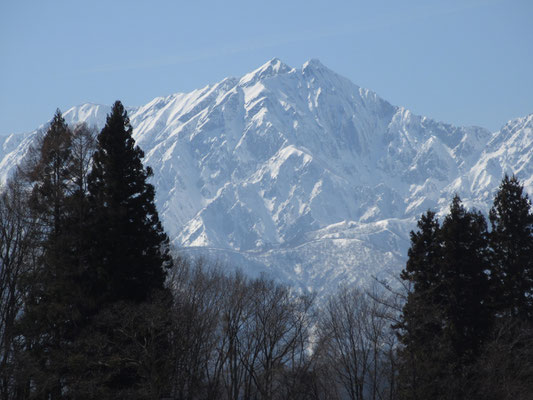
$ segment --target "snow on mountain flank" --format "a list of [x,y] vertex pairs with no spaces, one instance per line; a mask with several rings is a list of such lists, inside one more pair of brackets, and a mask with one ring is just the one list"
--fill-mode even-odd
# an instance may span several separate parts
[[[146,154],[145,163],[154,169],[153,182],[157,189],[157,206],[173,244],[186,253],[216,258],[232,266],[237,266],[253,275],[263,272],[302,289],[328,293],[341,284],[366,284],[372,276],[386,278],[399,271],[405,262],[410,232],[419,216],[429,208],[445,214],[453,194],[457,192],[468,205],[487,211],[503,173],[517,173],[529,192],[533,192],[533,114],[507,123],[498,133],[477,127],[457,127],[413,114],[405,108],[393,106],[369,90],[360,88],[315,60],[308,61],[299,69],[289,67],[276,58],[264,65],[240,78],[230,78],[194,91],[156,98],[142,107],[128,108],[135,139]],[[35,136],[35,132],[0,138],[0,178],[3,182],[23,156]],[[110,107],[85,103],[64,113],[68,123],[84,121],[101,129]]]

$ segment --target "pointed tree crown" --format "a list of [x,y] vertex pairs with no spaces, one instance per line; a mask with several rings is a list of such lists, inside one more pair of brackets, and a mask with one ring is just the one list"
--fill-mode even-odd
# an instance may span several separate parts
[[142,160],[144,153],[136,144],[132,136],[132,128],[124,106],[118,101],[113,105],[105,126],[97,137],[97,149],[93,157],[93,168],[89,176],[89,196],[96,230],[95,263],[109,300],[134,300],[141,301],[147,298],[151,291],[163,288],[165,277],[165,268],[170,265],[169,240],[162,227],[155,204],[155,189],[148,181],[153,171],[143,166]]
[[505,175],[499,187],[489,214],[491,226],[490,240],[492,252],[491,260],[493,267],[491,279],[492,294],[494,306],[499,315],[517,316],[533,322],[533,215],[531,211],[531,202],[523,186],[515,176],[510,177]]

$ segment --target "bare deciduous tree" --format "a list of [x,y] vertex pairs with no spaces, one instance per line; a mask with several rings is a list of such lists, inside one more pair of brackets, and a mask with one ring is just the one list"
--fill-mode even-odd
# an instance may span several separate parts
[[337,385],[336,391],[338,398],[348,398],[353,400],[375,399],[394,399],[395,359],[396,337],[391,327],[390,310],[387,305],[387,301],[375,301],[383,296],[374,293],[370,295],[356,288],[342,288],[339,293],[329,298],[321,314],[318,324],[318,335],[319,341],[316,349],[319,362],[325,366],[324,370],[329,372],[329,378],[333,385]]
[[221,390],[221,372],[225,357],[219,349],[221,337],[220,318],[222,312],[225,277],[216,268],[206,269],[203,260],[198,260],[192,265],[187,259],[177,258],[169,282],[174,298],[174,303],[172,313],[172,378],[172,394],[179,399],[193,399],[198,398],[211,399],[218,398]]
[[16,175],[6,186],[0,196],[0,398],[6,400],[15,397],[17,391],[16,384],[16,354],[19,344],[16,340],[15,323],[23,309],[23,296],[22,281],[24,274],[33,264],[36,249],[35,242],[38,235],[37,224],[26,208],[27,197]]
[[179,399],[260,399],[297,398],[296,393],[302,390],[301,380],[308,379],[311,373],[309,332],[313,321],[310,314],[312,297],[294,295],[290,289],[265,278],[249,279],[239,271],[227,276],[215,268],[206,268],[202,260],[192,266],[188,261],[181,259],[175,263],[174,275],[170,281],[175,300],[173,337],[174,383],[173,395]]

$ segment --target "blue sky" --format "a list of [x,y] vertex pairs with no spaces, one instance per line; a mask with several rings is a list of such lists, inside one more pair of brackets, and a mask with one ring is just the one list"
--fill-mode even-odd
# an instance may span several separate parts
[[496,131],[509,119],[533,113],[533,0],[437,0],[267,1],[241,0],[212,1],[128,0],[56,1],[2,0],[0,7],[0,134],[29,131],[51,118],[56,107],[63,109],[86,102],[110,104],[118,98],[128,105],[142,105],[155,97],[192,90],[220,80],[227,76],[241,76],[276,56],[291,67],[300,67],[307,59],[318,58],[325,65],[363,87],[371,89],[393,104],[405,106],[416,113],[458,125],[480,125]]

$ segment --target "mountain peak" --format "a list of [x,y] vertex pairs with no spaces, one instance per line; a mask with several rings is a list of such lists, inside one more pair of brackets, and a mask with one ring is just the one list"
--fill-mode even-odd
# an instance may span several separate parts
[[243,76],[240,81],[241,84],[252,84],[260,80],[273,76],[286,73],[292,70],[292,68],[285,64],[278,58],[273,58],[258,68],[251,72]]
[[312,58],[304,63],[302,67],[302,70],[311,69],[316,69],[314,70],[323,69],[329,69],[323,64],[322,64],[320,60],[315,58]]
[[322,80],[324,79],[330,82],[330,84],[338,87],[357,86],[350,81],[329,68],[316,58],[314,58],[309,60],[302,65],[301,71],[302,75],[307,77],[310,79],[319,78]]
[[[305,290],[316,290],[326,294],[342,281],[357,285],[370,280],[369,276],[388,277],[388,273],[397,273],[405,263],[410,231],[415,228],[416,217],[429,209],[445,215],[449,201],[456,192],[470,205],[486,211],[503,172],[516,173],[532,194],[533,184],[533,115],[513,120],[496,136],[482,129],[454,127],[412,114],[404,108],[393,106],[369,90],[361,88],[313,58],[295,70],[275,58],[240,78],[230,78],[194,91],[156,98],[142,107],[127,108],[136,141],[145,150],[145,163],[153,168],[154,175],[151,181],[157,189],[157,206],[170,238],[183,255],[203,255],[257,274],[263,272]],[[4,182],[24,156],[36,136],[34,132],[0,139],[0,182]],[[83,122],[103,128],[110,106],[85,104],[63,113],[68,124]]]

